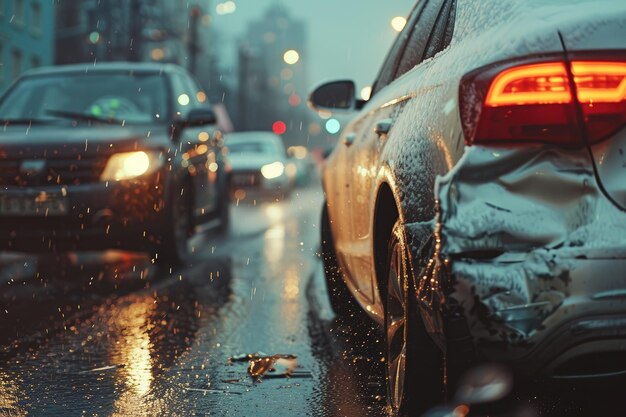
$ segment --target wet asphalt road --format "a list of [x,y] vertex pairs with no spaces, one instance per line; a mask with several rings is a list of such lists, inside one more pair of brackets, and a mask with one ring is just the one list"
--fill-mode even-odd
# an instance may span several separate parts
[[[158,269],[143,255],[119,252],[30,256],[0,253],[0,416],[329,416],[386,416],[380,334],[365,318],[350,326],[335,319],[329,307],[319,255],[319,218],[323,195],[318,185],[297,190],[286,201],[232,204],[230,232],[217,236],[210,233],[193,238],[194,257],[190,265],[174,271]],[[609,385],[613,393],[595,384],[560,388],[542,387],[516,395],[510,409],[535,409],[522,416],[619,416],[626,407],[623,379]],[[255,383],[247,374],[247,363],[228,363],[231,356],[256,352],[297,355],[299,367],[292,378],[267,378]],[[500,416],[487,407],[487,415]]]
[[[295,191],[289,199],[279,202],[240,203],[231,207],[232,224],[228,234],[196,236],[193,241],[194,257],[191,264],[178,270],[159,270],[141,255],[117,252],[102,254],[75,253],[35,257],[16,254],[0,254],[0,415],[105,416],[213,415],[218,416],[372,416],[385,415],[379,335],[366,324],[357,332],[334,321],[326,295],[319,256],[319,217],[323,196],[319,187],[313,186]],[[230,356],[253,352],[292,354],[298,357],[299,366],[295,378],[267,378],[255,383],[246,373],[247,363],[229,363]]]

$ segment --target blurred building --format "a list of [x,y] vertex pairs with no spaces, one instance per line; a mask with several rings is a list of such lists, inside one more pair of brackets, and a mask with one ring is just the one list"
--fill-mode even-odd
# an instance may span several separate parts
[[142,11],[144,17],[142,37],[143,41],[143,52],[140,60],[175,63],[185,67],[194,72],[195,68],[190,68],[190,63],[188,59],[191,39],[191,30],[198,30],[197,27],[192,27],[192,21],[197,25],[201,13],[200,9],[187,0],[143,0],[144,4]]
[[212,102],[223,106],[222,113],[226,115],[225,108],[232,108],[230,88],[222,82],[218,66],[217,34],[213,31],[210,0],[55,0],[57,15],[56,43],[57,47],[55,63],[66,64],[79,62],[138,61],[173,63],[183,66],[195,75],[209,95]]
[[282,134],[287,145],[306,144],[308,137],[308,113],[306,103],[308,85],[307,78],[307,30],[305,22],[292,17],[284,6],[277,3],[269,8],[263,17],[250,23],[244,40],[239,46],[238,89],[238,112],[236,126],[238,130],[272,130]]
[[4,91],[12,82],[16,78],[27,69],[53,64],[54,56],[54,6],[50,0],[20,0],[0,1],[0,91]]
[[224,110],[228,109],[229,119],[235,112],[237,104],[233,93],[234,89],[230,81],[232,69],[225,69],[222,57],[224,40],[221,38],[222,34],[214,28],[213,3],[205,0],[201,2],[196,2],[195,9],[192,8],[190,15],[187,47],[189,58],[189,69],[194,74],[208,94],[210,102],[218,106],[222,106]]
[[98,61],[163,61],[185,65],[186,52],[185,43],[187,32],[187,15],[180,10],[187,10],[189,1],[183,0],[54,0],[57,13],[56,39],[57,51],[55,59],[57,64]]

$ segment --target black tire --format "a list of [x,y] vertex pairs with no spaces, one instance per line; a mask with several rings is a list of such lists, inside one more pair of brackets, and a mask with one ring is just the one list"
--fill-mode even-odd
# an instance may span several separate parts
[[403,228],[398,220],[393,228],[388,245],[386,280],[387,280],[384,297],[385,305],[385,337],[387,396],[388,404],[395,414],[406,416],[419,416],[432,407],[442,403],[445,399],[444,382],[444,355],[427,333],[420,314],[414,289],[410,276],[409,261]]
[[348,289],[337,261],[327,207],[325,202],[322,209],[321,224],[321,249],[327,288],[332,309],[339,318],[345,319],[352,318],[357,314],[358,308],[356,301]]
[[192,236],[194,228],[193,217],[193,201],[192,188],[190,182],[185,182],[179,190],[173,190],[168,210],[166,231],[163,235],[160,243],[153,253],[153,257],[158,265],[162,267],[177,267],[186,264],[189,260],[191,253],[189,246],[189,238]]

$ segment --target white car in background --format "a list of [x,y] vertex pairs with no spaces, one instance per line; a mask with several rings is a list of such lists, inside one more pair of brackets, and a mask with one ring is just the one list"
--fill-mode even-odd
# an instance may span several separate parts
[[294,186],[296,166],[289,159],[282,141],[280,137],[270,132],[241,132],[228,134],[225,139],[225,144],[228,149],[228,158],[232,169],[230,181],[232,196],[237,200],[243,200],[249,196],[259,196],[268,195],[280,197],[287,197]]

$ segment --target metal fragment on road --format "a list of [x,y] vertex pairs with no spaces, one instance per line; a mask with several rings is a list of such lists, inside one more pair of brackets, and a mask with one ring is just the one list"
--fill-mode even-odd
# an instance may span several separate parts
[[264,378],[287,378],[302,377],[307,378],[312,376],[309,371],[298,371],[299,365],[296,355],[284,354],[266,355],[258,352],[253,354],[245,354],[239,355],[229,358],[229,363],[240,362],[249,362],[248,373],[255,381],[260,381]]
[[243,393],[238,391],[234,391],[215,389],[190,388],[183,388],[187,391],[195,392],[199,392],[205,394],[228,394],[243,395]]
[[115,364],[113,365],[105,366],[88,370],[84,370],[79,372],[81,374],[92,373],[105,371],[122,368],[126,366],[125,364]]

